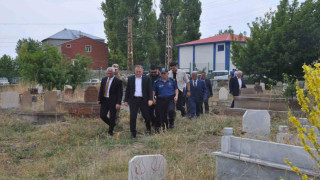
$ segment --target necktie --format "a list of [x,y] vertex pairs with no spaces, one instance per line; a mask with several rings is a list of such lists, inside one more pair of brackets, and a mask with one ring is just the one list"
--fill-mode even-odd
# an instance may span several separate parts
[[110,81],[110,79],[109,77],[106,85],[105,93],[104,96],[107,97],[108,90]]
[[196,80],[194,80],[194,87],[198,86],[196,84]]

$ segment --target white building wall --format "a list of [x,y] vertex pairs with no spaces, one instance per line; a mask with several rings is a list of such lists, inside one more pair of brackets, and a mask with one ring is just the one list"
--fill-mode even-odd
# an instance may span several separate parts
[[190,62],[192,67],[193,63],[193,46],[186,46],[184,47],[179,47],[180,49],[179,61],[179,65],[180,67],[178,68],[185,70],[185,71],[189,71],[190,66]]
[[[232,53],[230,52],[230,72],[232,69],[236,69],[236,68],[232,61]],[[230,43],[230,50],[232,49],[232,45]]]
[[208,72],[208,70],[213,70],[213,44],[209,44],[205,45],[196,45],[195,48],[195,59],[196,67],[198,70],[202,70],[205,68],[206,68],[206,72]]
[[[225,70],[225,54],[226,48],[225,43],[217,43],[216,46],[216,70]],[[224,45],[224,51],[218,51],[218,46],[220,45]]]

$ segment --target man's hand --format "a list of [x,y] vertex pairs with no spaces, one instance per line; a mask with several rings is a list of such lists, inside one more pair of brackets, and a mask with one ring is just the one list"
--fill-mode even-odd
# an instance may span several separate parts
[[189,90],[186,95],[186,97],[190,97],[191,94]]
[[153,104],[156,104],[156,101],[154,97],[153,100]]
[[175,96],[174,98],[174,102],[177,102],[178,98],[178,96]]
[[127,106],[128,106],[128,102],[124,102],[124,105]]
[[151,100],[148,101],[148,106],[152,106],[153,105],[153,101]]
[[120,105],[118,104],[116,104],[115,108],[118,109],[120,109]]
[[101,104],[101,102],[99,101],[97,101],[97,104]]

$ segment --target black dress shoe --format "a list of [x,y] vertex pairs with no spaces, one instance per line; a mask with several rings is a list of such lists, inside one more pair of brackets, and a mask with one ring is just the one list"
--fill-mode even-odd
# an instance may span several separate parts
[[114,135],[113,131],[108,131],[108,133],[111,137],[112,136]]
[[173,129],[174,128],[174,124],[170,124],[169,127],[169,129]]
[[135,133],[131,133],[131,138],[136,138],[136,134]]
[[144,133],[148,136],[151,135],[151,130],[148,130]]

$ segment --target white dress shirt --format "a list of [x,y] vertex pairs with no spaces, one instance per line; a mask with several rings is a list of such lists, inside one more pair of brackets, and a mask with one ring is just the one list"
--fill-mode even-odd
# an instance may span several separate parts
[[138,78],[139,77],[135,77],[135,91],[134,96],[138,97],[142,97],[142,77]]
[[242,82],[241,78],[237,78],[238,80],[239,88],[240,90],[242,86]]
[[197,80],[192,80],[194,88],[195,87],[197,87]]
[[[112,82],[114,78],[114,75],[110,80],[107,92],[107,96],[105,97],[109,98],[109,92]],[[105,89],[107,84],[107,83],[109,79],[109,76],[106,82]]]

